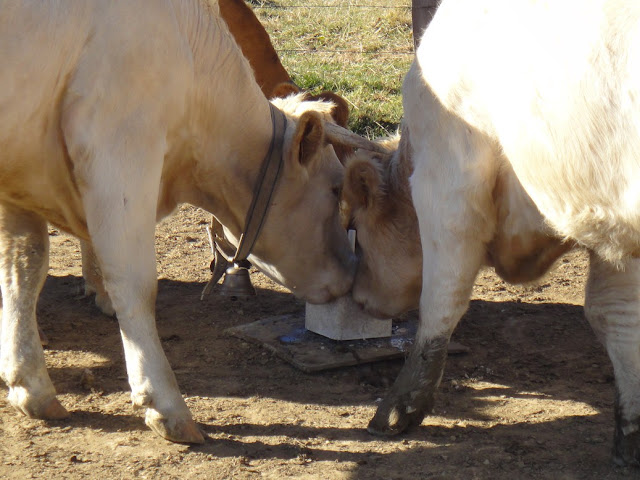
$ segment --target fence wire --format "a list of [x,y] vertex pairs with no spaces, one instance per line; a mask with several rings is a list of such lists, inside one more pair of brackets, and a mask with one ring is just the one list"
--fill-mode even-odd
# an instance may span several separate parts
[[277,49],[277,52],[284,53],[299,53],[328,54],[351,54],[383,56],[409,56],[413,55],[413,52],[379,51],[371,52],[367,51],[355,50],[336,50],[314,49]]
[[301,8],[309,9],[318,8],[323,8],[332,9],[343,8],[347,9],[356,8],[383,9],[402,9],[411,10],[412,6],[393,6],[371,5],[345,5],[347,6],[339,5],[290,5],[264,4],[255,4],[251,3],[251,7],[254,9],[278,9]]
[[[246,0],[253,10],[261,9],[265,10],[270,9],[280,10],[295,9],[351,9],[355,8],[370,9],[381,9],[412,10],[411,5],[398,5],[394,6],[386,5],[361,4],[339,5],[323,5],[319,4],[301,5],[282,5],[271,2],[265,2]],[[274,45],[278,53],[294,54],[299,53],[311,54],[350,55],[397,56],[412,56],[415,52],[399,51],[373,51],[351,50],[330,50],[314,48],[306,49],[294,49],[278,48]]]

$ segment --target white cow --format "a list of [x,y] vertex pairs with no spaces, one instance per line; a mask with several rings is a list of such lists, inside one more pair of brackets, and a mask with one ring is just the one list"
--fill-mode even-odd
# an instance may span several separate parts
[[248,64],[220,18],[216,3],[193,0],[72,1],[4,0],[0,2],[0,278],[3,306],[0,352],[0,375],[9,388],[9,403],[30,417],[50,419],[66,416],[47,373],[36,327],[35,307],[48,267],[47,221],[93,244],[102,277],[120,324],[133,403],[146,409],[146,423],[161,436],[177,442],[203,442],[203,437],[184,402],[162,348],[155,327],[156,270],[154,250],[154,223],[184,201],[210,210],[236,240],[241,235],[258,172],[272,141],[283,139],[281,174],[263,228],[248,260],[299,295],[313,302],[323,302],[349,291],[355,266],[338,214],[338,195],[344,171],[327,140],[321,114],[310,112],[288,117],[287,129],[272,140],[272,115],[281,123],[282,114],[265,99]]
[[353,288],[353,297],[371,312],[389,316],[420,305],[420,323],[414,348],[394,385],[369,425],[370,432],[396,434],[412,424],[419,424],[432,407],[434,392],[441,379],[449,337],[466,309],[477,272],[483,263],[492,264],[507,281],[530,281],[543,273],[557,257],[577,243],[591,251],[585,313],[614,364],[617,392],[614,460],[623,464],[640,464],[640,109],[640,3],[632,0],[444,0],[422,39],[403,87],[405,118],[400,142],[391,159],[372,161],[369,154],[348,164],[344,197],[353,210],[360,246],[360,265]]

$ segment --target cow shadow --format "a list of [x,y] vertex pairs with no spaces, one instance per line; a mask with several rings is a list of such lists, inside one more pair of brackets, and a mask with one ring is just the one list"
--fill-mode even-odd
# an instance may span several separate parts
[[[280,423],[260,424],[242,422],[219,425],[200,424],[206,439],[205,444],[192,446],[176,445],[171,447],[186,454],[210,455],[216,458],[238,458],[247,467],[265,460],[275,460],[305,464],[324,461],[326,465],[350,465],[350,479],[396,478],[401,479],[430,478],[456,479],[479,478],[503,479],[522,478],[551,479],[560,478],[607,479],[630,478],[637,474],[637,470],[615,466],[611,463],[609,447],[613,434],[612,422],[586,415],[562,418],[543,423],[503,424],[487,427],[429,425],[428,418],[422,425],[396,437],[387,437],[383,439],[388,445],[388,453],[371,452],[366,449],[367,442],[382,440],[368,433],[364,427],[321,427]],[[98,424],[103,432],[136,432],[144,429],[142,418],[125,414],[109,415],[107,419],[95,412],[77,411],[65,422],[66,428],[95,428]],[[159,441],[154,435],[134,436],[134,442],[150,445]],[[340,448],[340,442],[359,442],[364,448],[344,450]],[[491,472],[490,477],[483,476],[487,471]],[[287,438],[286,442],[279,441],[283,437]]]
[[[213,294],[204,300],[199,300],[204,283],[160,280],[157,305],[157,326],[163,345],[180,381],[182,373],[189,377],[185,386],[191,394],[206,396],[241,396],[264,395],[287,399],[288,389],[274,389],[269,386],[269,379],[255,373],[276,368],[283,373],[290,372],[297,377],[355,382],[371,397],[384,394],[403,365],[402,359],[379,362],[312,374],[302,373],[258,346],[249,344],[226,333],[228,328],[248,323],[276,314],[303,312],[304,303],[286,292],[258,288],[258,297],[238,300]],[[584,318],[582,307],[568,304],[531,304],[516,302],[494,302],[474,300],[459,325],[452,339],[470,347],[470,354],[449,357],[441,391],[459,393],[468,379],[489,381],[499,385],[504,395],[517,395],[519,390],[534,389],[544,395],[557,395],[557,383],[568,382],[576,385],[564,393],[567,400],[582,400],[580,384],[586,381],[612,388],[613,377],[608,358]],[[90,350],[103,360],[97,364],[84,366],[123,376],[125,371],[120,337],[116,320],[99,312],[91,297],[83,297],[81,277],[48,277],[38,305],[39,324],[50,338],[50,350]],[[233,364],[222,368],[231,371],[235,368],[242,387],[230,392],[215,390],[215,378],[199,382],[189,369],[204,371],[210,366],[221,367],[229,358]],[[296,401],[324,402],[312,393],[296,392]],[[482,398],[496,393],[488,389],[475,395],[481,408]],[[417,322],[417,312],[411,312],[403,320]],[[242,362],[233,362],[235,350],[241,350]],[[331,399],[328,394],[327,404],[340,404],[344,399]],[[57,366],[61,374],[69,373],[69,368]]]
[[[475,300],[460,322],[453,339],[469,347],[470,353],[449,357],[438,398],[436,413],[446,418],[484,421],[491,417],[486,412],[501,398],[549,398],[587,403],[612,419],[613,377],[609,361],[584,318],[582,307],[568,304],[531,304],[516,302],[494,302]],[[209,398],[234,398],[267,397],[300,403],[336,406],[371,406],[387,392],[403,364],[403,359],[385,361],[311,374],[301,372],[264,349],[227,335],[226,329],[279,313],[301,312],[305,304],[284,291],[260,288],[256,298],[236,300],[214,294],[200,302],[203,283],[159,280],[157,321],[160,337],[184,394]],[[51,350],[87,352],[86,362],[73,365],[55,364],[48,369],[59,391],[86,395],[87,390],[80,380],[85,369],[90,369],[104,392],[125,392],[129,390],[117,321],[100,313],[90,297],[83,297],[81,277],[51,277],[47,279],[38,307],[39,322],[49,337]],[[474,390],[473,381],[487,384],[482,390]],[[314,386],[319,383],[325,386],[322,396]],[[416,311],[404,319],[417,320]],[[130,421],[125,415],[123,422],[128,425]]]
[[[610,451],[606,446],[611,440],[612,428],[599,429],[589,417],[570,417],[542,424],[514,425],[498,425],[490,428],[448,427],[424,425],[398,437],[387,438],[390,453],[370,453],[365,447],[360,451],[343,451],[337,446],[340,441],[355,441],[365,445],[371,440],[381,440],[368,434],[364,429],[344,428],[313,428],[283,424],[264,426],[252,424],[235,424],[207,429],[212,438],[204,445],[195,447],[195,451],[209,453],[218,457],[232,457],[241,454],[247,463],[268,459],[307,462],[325,462],[329,465],[353,465],[350,478],[359,479],[395,478],[402,479],[428,478],[457,479],[480,478],[502,479],[523,478],[569,478],[602,479],[628,478],[638,472],[632,469],[616,467],[611,464]],[[255,441],[256,437],[276,437],[281,435],[297,439],[297,443],[280,445],[267,441]],[[577,443],[575,436],[563,433],[576,430],[583,431],[588,435]],[[602,431],[598,436],[589,438],[593,430]],[[553,437],[553,449],[548,448],[548,441]],[[422,443],[426,438],[429,442],[428,447]]]
[[[335,448],[331,441],[371,441],[365,423],[337,428],[281,423],[257,424],[240,415],[236,422],[220,425],[211,417],[199,420],[210,440],[191,449],[221,457],[243,455],[249,459],[275,458],[284,460],[349,462],[354,465],[354,478],[377,478],[375,472],[380,461],[403,472],[403,465],[422,465],[426,472],[446,472],[441,478],[473,478],[473,466],[487,460],[512,466],[529,458],[532,451],[545,457],[544,442],[553,436],[556,453],[585,456],[585,465],[608,464],[608,449],[613,433],[613,375],[608,359],[585,320],[582,307],[576,305],[473,301],[462,319],[452,339],[469,347],[469,354],[449,356],[434,414],[449,421],[450,427],[424,421],[422,425],[388,441],[398,445],[389,455],[347,452]],[[157,329],[184,394],[212,402],[222,398],[247,399],[247,410],[253,397],[275,399],[302,404],[343,407],[339,415],[351,415],[352,408],[365,406],[373,413],[376,400],[384,396],[404,363],[402,358],[311,374],[303,373],[264,349],[228,335],[224,330],[277,313],[300,312],[305,304],[287,292],[258,288],[258,297],[242,301],[214,295],[200,302],[203,283],[159,280]],[[49,371],[59,392],[85,396],[119,393],[123,409],[107,414],[82,406],[71,408],[73,415],[63,424],[73,427],[99,427],[105,431],[145,431],[141,413],[130,412],[125,366],[117,321],[100,313],[90,297],[83,297],[81,277],[48,277],[38,307],[39,323],[50,338],[49,350],[85,354],[83,362],[50,364]],[[471,422],[491,422],[495,415],[488,412],[503,400],[531,399],[581,402],[590,407],[591,413],[537,422],[525,417],[520,423],[489,426],[458,426]],[[563,431],[603,432],[583,445],[575,445],[575,434],[563,439]],[[256,441],[255,437],[285,436],[300,440],[296,445]],[[468,450],[468,464],[452,469],[445,459]],[[81,384],[84,370],[90,369],[97,380],[94,387]],[[432,446],[411,448],[412,441],[428,439]],[[417,320],[416,312],[409,313],[404,320]]]

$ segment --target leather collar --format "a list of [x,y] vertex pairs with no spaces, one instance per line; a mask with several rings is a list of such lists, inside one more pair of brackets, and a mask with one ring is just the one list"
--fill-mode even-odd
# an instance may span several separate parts
[[214,258],[210,266],[212,277],[202,292],[201,299],[209,292],[225,273],[229,264],[248,268],[249,263],[247,259],[258,237],[267,215],[270,203],[282,169],[284,140],[287,124],[286,116],[269,102],[272,125],[272,135],[269,149],[262,163],[254,188],[253,197],[245,218],[244,230],[241,234],[238,246],[233,257],[228,253],[233,247],[224,236],[221,226],[214,217],[212,221],[213,232],[208,227],[209,239],[212,247]]
[[254,194],[245,219],[244,230],[241,235],[237,249],[231,263],[237,263],[247,259],[258,237],[267,215],[272,196],[281,172],[283,161],[284,136],[287,125],[287,120],[285,115],[269,102],[272,124],[272,136],[269,149],[260,169],[254,189]]

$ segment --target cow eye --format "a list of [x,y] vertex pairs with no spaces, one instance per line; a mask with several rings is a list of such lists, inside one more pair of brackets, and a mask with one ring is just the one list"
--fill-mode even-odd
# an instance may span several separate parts
[[338,198],[340,198],[342,190],[342,186],[333,186],[331,190],[334,196],[335,196]]

